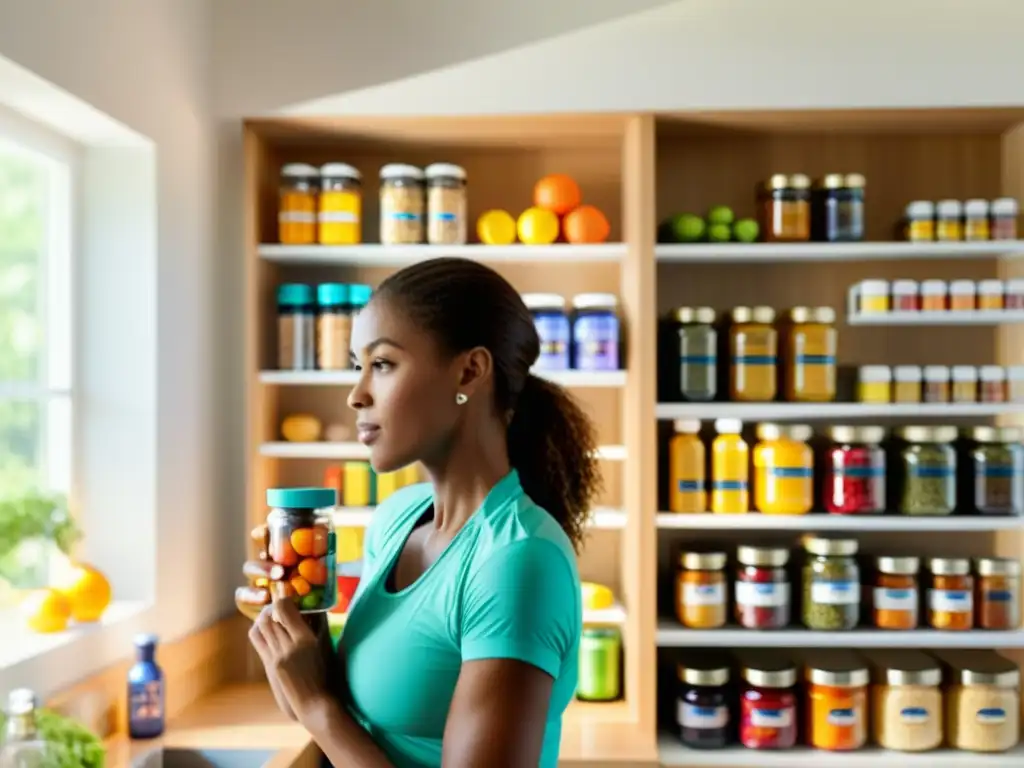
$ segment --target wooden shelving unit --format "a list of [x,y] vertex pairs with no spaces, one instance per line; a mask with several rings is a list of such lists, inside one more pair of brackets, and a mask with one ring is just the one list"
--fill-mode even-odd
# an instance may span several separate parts
[[[754,539],[794,543],[803,530],[842,531],[858,536],[867,552],[884,546],[910,554],[1022,555],[1022,523],[1015,519],[855,519],[681,516],[658,513],[665,479],[658,473],[665,421],[677,418],[807,421],[821,428],[838,421],[894,425],[924,418],[927,422],[1024,424],[1024,403],[925,406],[833,404],[658,403],[656,318],[674,306],[703,305],[726,311],[735,305],[831,305],[839,312],[840,364],[1024,364],[1024,340],[1019,317],[974,316],[958,323],[934,318],[869,320],[845,313],[848,287],[863,279],[1024,277],[1024,242],[921,245],[891,242],[894,223],[909,200],[1011,196],[1024,200],[1024,110],[964,110],[822,111],[482,117],[281,119],[247,121],[245,128],[247,191],[246,344],[249,524],[262,520],[267,486],[318,483],[328,460],[366,456],[348,443],[297,445],[280,442],[279,420],[301,409],[333,422],[347,419],[344,395],[352,374],[274,371],[274,290],[281,281],[377,283],[394,269],[437,255],[461,255],[490,263],[523,291],[618,293],[624,320],[627,371],[612,375],[566,374],[552,378],[574,390],[598,422],[607,490],[580,563],[582,576],[612,585],[621,602],[614,614],[624,634],[624,700],[610,705],[573,705],[566,723],[572,755],[614,741],[619,757],[629,752],[638,764],[652,764],[659,748],[664,765],[751,765],[769,765],[762,753],[694,753],[681,748],[673,736],[658,736],[658,656],[696,645],[995,647],[1022,662],[1024,643],[1018,633],[908,634],[786,632],[772,635],[739,631],[689,634],[657,611],[671,585],[671,556],[682,543],[717,542],[728,548]],[[441,160],[461,163],[469,173],[470,221],[486,208],[524,209],[535,180],[549,171],[571,173],[612,222],[611,243],[595,246],[376,246],[376,170],[389,160],[423,164]],[[820,174],[836,170],[863,173],[867,179],[867,243],[656,245],[655,223],[669,214],[727,204],[741,216],[754,215],[754,185],[773,172]],[[364,245],[333,248],[276,245],[276,196],[279,167],[287,161],[353,163],[364,173]],[[879,758],[876,751],[836,757],[796,750],[776,765],[860,765]],[[998,765],[1004,757],[943,753],[944,764]],[[348,525],[366,524],[372,509],[339,511]]]

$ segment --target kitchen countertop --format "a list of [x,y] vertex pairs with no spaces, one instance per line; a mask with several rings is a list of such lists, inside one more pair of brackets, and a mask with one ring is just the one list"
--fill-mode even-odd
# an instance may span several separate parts
[[[161,739],[134,742],[123,736],[108,740],[107,768],[132,768],[132,762],[161,747],[203,749],[272,749],[278,751],[267,768],[295,768],[307,764],[311,740],[303,728],[287,718],[279,711],[267,686],[262,684],[248,684],[228,687],[198,701],[179,716],[170,721]],[[629,724],[596,720],[571,710],[564,720],[560,763],[575,766],[599,765],[603,768],[629,768],[657,765],[656,743],[653,737],[646,739]]]

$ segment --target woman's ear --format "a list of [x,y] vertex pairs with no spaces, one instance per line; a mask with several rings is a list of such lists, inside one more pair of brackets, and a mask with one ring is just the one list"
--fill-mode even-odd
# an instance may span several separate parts
[[458,363],[458,392],[471,398],[481,391],[493,374],[493,358],[490,352],[484,347],[475,347],[459,356]]

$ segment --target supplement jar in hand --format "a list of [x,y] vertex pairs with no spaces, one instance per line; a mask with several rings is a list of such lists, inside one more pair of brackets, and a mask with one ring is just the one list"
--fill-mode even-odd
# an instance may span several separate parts
[[266,551],[270,560],[281,569],[275,569],[274,576],[269,585],[271,593],[278,598],[292,598],[303,613],[325,612],[333,608],[337,600],[336,556],[335,536],[329,512],[337,503],[336,490],[324,488],[282,488],[267,490],[267,504],[272,508],[267,518]]

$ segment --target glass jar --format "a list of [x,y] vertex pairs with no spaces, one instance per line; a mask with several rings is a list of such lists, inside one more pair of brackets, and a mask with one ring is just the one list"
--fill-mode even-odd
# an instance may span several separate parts
[[865,365],[858,368],[858,387],[857,391],[858,401],[864,403],[889,403],[892,396],[892,370],[888,366],[872,365]]
[[910,426],[897,429],[897,435],[904,443],[900,451],[903,486],[900,493],[899,513],[911,515],[951,515],[956,507],[956,479],[957,459],[952,444],[957,438],[956,427],[932,427]]
[[1000,198],[992,201],[990,208],[990,239],[995,240],[1017,240],[1018,201],[1013,198]]
[[362,239],[362,194],[361,173],[354,167],[344,163],[328,163],[320,167],[321,188],[318,205],[318,231],[319,243],[323,245],[348,245],[359,244]]
[[938,662],[923,652],[907,650],[872,651],[868,657],[874,671],[871,716],[873,741],[884,749],[906,752],[922,752],[940,747],[943,737],[942,670]]
[[977,307],[976,292],[976,283],[971,280],[955,280],[950,282],[949,287],[949,309],[952,311],[974,311]]
[[872,623],[876,628],[890,630],[912,630],[917,628],[919,623],[919,588],[918,584],[919,560],[915,557],[891,557],[883,556],[875,559],[875,577],[872,595]]
[[534,368],[540,371],[563,371],[570,369],[570,357],[571,335],[570,323],[566,310],[566,299],[558,294],[538,293],[525,293],[521,298],[532,315],[540,343],[540,353],[537,360],[534,364]]
[[790,749],[795,745],[797,737],[797,716],[795,687],[797,676],[796,668],[787,660],[761,654],[744,663],[740,671],[742,682],[740,697],[739,730],[739,741],[745,748],[761,750]]
[[343,370],[349,368],[352,319],[348,304],[348,285],[339,283],[322,283],[317,286],[317,307],[316,348],[317,368],[321,370]]
[[436,245],[461,245],[467,241],[467,203],[466,172],[461,166],[447,163],[435,163],[426,167],[424,172],[427,188],[427,242]]
[[811,511],[814,499],[813,486],[813,453],[807,442],[813,433],[809,425],[783,425],[766,423],[758,426],[757,435],[760,441],[755,447],[753,456],[755,501],[755,510],[765,514],[805,514]]
[[950,382],[951,372],[949,366],[932,365],[923,367],[923,386],[922,390],[923,402],[930,403],[945,403],[950,401]]
[[621,693],[621,635],[619,629],[612,627],[584,627],[580,638],[578,680],[575,697],[582,700],[603,702],[618,699]]
[[869,671],[860,657],[848,652],[833,651],[814,654],[807,667],[806,673],[807,691],[806,736],[809,747],[831,751],[856,750],[865,745],[867,733],[867,688],[870,678]]
[[775,174],[768,179],[762,192],[762,231],[767,242],[804,242],[810,240],[811,232],[811,209],[810,180],[805,174],[796,174],[789,176],[782,174]]
[[997,279],[982,280],[977,282],[977,309],[981,310],[998,311],[1004,309],[1004,282]]
[[394,163],[383,166],[380,171],[380,238],[383,245],[421,244],[424,240],[424,170],[411,165]]
[[958,478],[961,489],[960,511],[970,514],[1011,516],[1024,514],[1024,448],[1021,444],[1022,435],[1020,429],[1012,427],[993,427],[984,426],[973,428],[967,432],[966,450]]
[[698,420],[675,420],[674,425],[675,434],[669,442],[669,511],[676,513],[702,513],[707,511],[707,498],[705,478],[706,457],[704,445],[699,435],[701,424]]
[[870,279],[872,280],[864,280],[857,284],[855,292],[857,297],[856,307],[859,312],[865,314],[871,314],[886,313],[890,311],[890,285],[888,281],[884,280]]
[[987,200],[981,199],[969,199],[964,204],[964,226],[963,233],[965,241],[986,241],[990,239],[989,213],[989,204]]
[[1007,366],[1006,375],[1007,401],[1017,403],[1024,402],[1024,365]]
[[797,402],[832,402],[836,397],[836,365],[837,333],[835,327],[835,311],[830,307],[820,307],[814,308],[798,307],[791,310],[788,331],[785,338],[786,360],[783,368],[786,385],[785,396],[787,400]]
[[1024,309],[1024,279],[1018,279],[1006,280],[1004,294],[1004,308],[1007,310],[1020,310]]
[[803,623],[808,629],[833,631],[854,629],[859,621],[860,597],[860,572],[855,558],[858,548],[857,540],[810,537],[803,542],[807,557],[803,570]]
[[713,662],[709,661],[688,666],[686,662],[678,664],[677,673],[680,684],[677,701],[677,723],[682,743],[686,746],[698,749],[714,749],[726,747],[731,742],[732,720],[729,708],[727,688],[730,678],[730,669],[726,662]]
[[969,560],[962,558],[932,558],[928,561],[929,583],[927,598],[927,615],[928,625],[934,629],[962,631],[973,629],[973,582]]
[[573,329],[573,360],[575,369],[593,371],[612,371],[620,369],[620,326],[617,312],[618,302],[615,294],[601,293],[585,293],[574,296],[573,301],[574,312]]
[[933,651],[946,668],[948,684],[946,696],[946,741],[952,748],[977,752],[1004,752],[1016,746],[1020,738],[1020,674],[1018,666],[1003,656],[992,651],[958,649],[954,651]]
[[975,562],[975,626],[980,629],[989,630],[1015,630],[1020,628],[1020,586],[1021,564],[1019,560],[1008,558],[978,558]]
[[272,578],[270,582],[271,594],[278,599],[290,598],[295,601],[302,613],[315,613],[331,610],[337,601],[336,552],[335,535],[329,510],[337,504],[337,493],[331,488],[281,488],[266,490],[266,501],[271,510],[267,517],[266,550],[268,558],[274,566],[280,566],[281,571],[278,578]]
[[972,403],[977,401],[978,389],[978,370],[973,366],[953,366],[951,370],[951,401],[955,403]]
[[704,402],[713,400],[717,393],[717,333],[714,327],[716,313],[711,307],[681,307],[674,314],[679,326],[680,394],[687,401]]
[[893,381],[893,402],[900,403],[920,403],[922,398],[922,385],[923,373],[920,366],[908,365],[894,366],[892,371]]
[[982,366],[979,370],[979,401],[986,403],[1000,403],[1006,401],[1006,373],[1004,368],[1000,366]]
[[963,206],[959,200],[940,200],[936,205],[936,241],[961,241],[963,237]]
[[864,240],[864,196],[865,178],[859,174],[828,174],[818,181],[812,193],[812,239],[819,242],[852,242]]
[[735,615],[738,625],[751,629],[777,629],[786,627],[790,623],[791,601],[790,583],[786,567],[789,560],[789,550],[782,548],[765,548],[741,545],[737,550],[737,568],[735,585]]
[[287,283],[279,286],[277,294],[278,366],[279,370],[312,370],[316,368],[315,335],[316,314],[313,287],[303,284]]
[[905,238],[911,242],[930,242],[935,240],[935,205],[930,201],[913,201],[906,206],[904,218]]
[[725,576],[726,554],[721,552],[682,552],[679,558],[679,569],[677,574],[676,599],[678,619],[684,626],[695,629],[710,629],[722,627],[726,621],[726,597]]
[[732,312],[732,324],[729,331],[730,362],[731,366],[730,389],[730,399],[734,401],[765,402],[775,400],[777,388],[777,362],[778,340],[777,331],[772,325],[775,319],[775,312],[771,307],[758,307],[735,307]]
[[371,506],[374,502],[374,473],[368,461],[346,461],[343,466],[342,493],[343,505],[350,508],[363,508]]
[[903,279],[893,281],[892,286],[892,302],[893,310],[903,312],[920,310],[920,291],[919,284],[916,280]]
[[835,426],[830,429],[830,436],[833,443],[828,450],[827,455],[824,491],[826,511],[833,514],[883,514],[886,508],[886,456],[881,444],[885,436],[885,429],[879,426]]
[[717,435],[712,444],[711,481],[711,500],[710,505],[712,513],[725,514],[747,513],[750,509],[749,492],[749,447],[742,437],[742,422],[734,419],[717,419],[714,424]]
[[922,281],[921,286],[921,311],[940,312],[948,310],[948,286],[946,282],[942,280],[931,279]]
[[303,163],[290,163],[282,166],[279,194],[278,229],[278,238],[280,243],[286,245],[307,245],[315,243],[317,239],[317,200],[319,181],[319,172],[316,167]]

